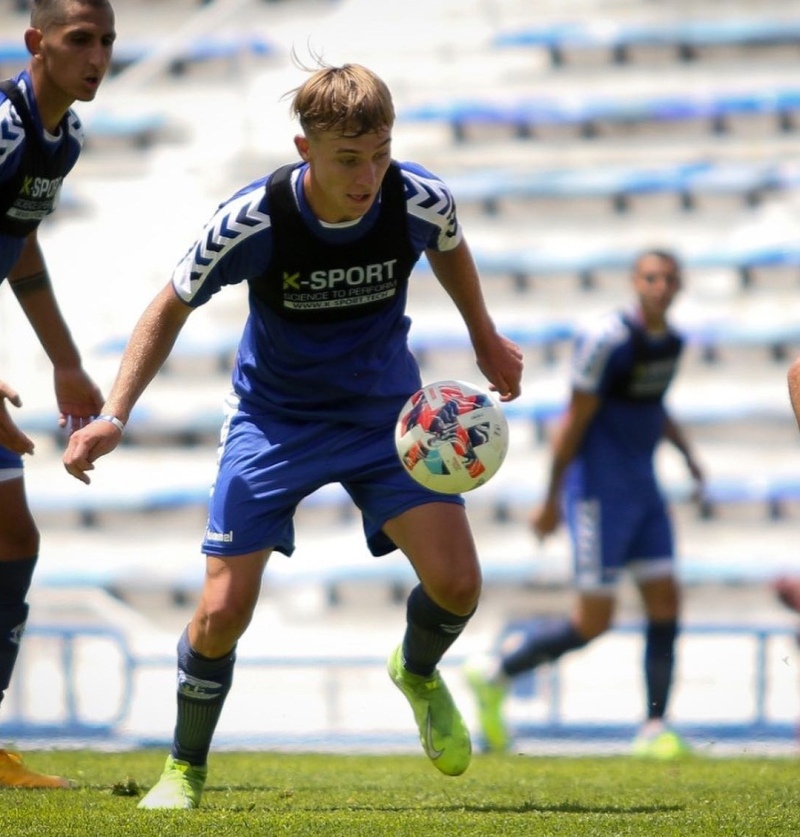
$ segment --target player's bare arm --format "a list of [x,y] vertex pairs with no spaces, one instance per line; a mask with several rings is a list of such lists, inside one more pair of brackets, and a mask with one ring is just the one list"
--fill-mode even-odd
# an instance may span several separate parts
[[55,394],[59,412],[58,424],[71,430],[82,426],[97,415],[103,399],[99,388],[83,369],[80,355],[69,328],[60,311],[48,274],[35,231],[28,235],[19,258],[9,274],[9,283],[25,315],[33,328],[42,347],[53,365]]
[[687,467],[694,481],[700,486],[704,480],[704,474],[702,469],[697,461],[687,437],[682,427],[668,412],[665,417],[664,436],[684,457],[686,462]]
[[[116,378],[108,398],[102,408],[102,415],[114,417],[124,427],[136,402],[167,359],[182,328],[193,309],[177,297],[170,282],[151,302],[140,318],[125,349]],[[94,460],[114,450],[122,437],[121,428],[111,421],[94,421],[71,436],[63,460],[66,469],[71,475],[88,484],[90,480],[86,473],[94,469]]]
[[788,383],[790,402],[798,425],[800,428],[800,355],[791,365],[788,374]]
[[499,394],[502,401],[509,401],[520,396],[523,365],[523,354],[520,348],[512,341],[498,333],[486,306],[477,269],[466,241],[462,240],[455,249],[445,252],[427,250],[426,255],[435,275],[458,309],[467,327],[474,350],[478,367]]
[[531,517],[531,527],[536,535],[541,538],[553,533],[561,522],[558,502],[563,474],[578,453],[588,427],[601,404],[601,398],[596,394],[573,390],[568,408],[559,426],[554,441],[550,471],[545,499],[541,507],[535,510]]
[[26,237],[24,246],[19,258],[10,272],[8,278],[13,292],[54,367],[79,367],[81,363],[80,355],[58,306],[35,231]]

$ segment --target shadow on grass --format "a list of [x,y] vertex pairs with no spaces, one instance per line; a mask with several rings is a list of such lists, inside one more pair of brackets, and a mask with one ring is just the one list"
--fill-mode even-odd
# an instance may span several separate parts
[[[572,802],[544,805],[530,802],[513,805],[489,804],[440,805],[436,804],[402,805],[383,805],[355,804],[351,803],[339,805],[292,805],[291,809],[295,814],[303,811],[316,813],[371,812],[396,813],[418,811],[427,811],[443,813],[462,813],[513,814],[536,813],[633,815],[671,813],[685,811],[685,805],[602,805],[580,804]],[[251,812],[258,807],[257,803],[245,805],[238,804],[228,805],[223,804],[215,805],[213,800],[204,799],[203,807],[223,809],[232,812]]]

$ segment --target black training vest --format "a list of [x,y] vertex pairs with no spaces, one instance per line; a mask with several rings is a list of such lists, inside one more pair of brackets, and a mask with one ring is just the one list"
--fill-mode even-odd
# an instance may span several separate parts
[[662,399],[677,369],[678,360],[683,349],[683,338],[670,328],[663,339],[655,340],[649,339],[646,331],[642,325],[624,314],[622,320],[630,332],[633,349],[633,363],[625,373],[614,377],[607,392],[607,396],[623,400],[639,402],[654,402]]
[[12,80],[2,80],[0,84],[0,89],[12,102],[23,124],[26,140],[20,165],[13,176],[0,184],[0,233],[21,238],[31,233],[54,208],[63,177],[68,173],[67,155],[69,144],[68,114],[60,122],[61,140],[55,154],[51,154],[45,145],[34,122],[24,95]]
[[401,174],[397,164],[390,164],[382,183],[379,215],[372,229],[356,241],[343,244],[326,243],[315,236],[302,219],[292,188],[291,175],[296,166],[291,164],[275,170],[269,182],[269,210],[272,232],[272,257],[267,271],[249,281],[253,293],[278,315],[289,320],[307,323],[330,323],[370,315],[392,305],[401,294],[405,294],[410,274],[418,258],[411,245],[408,229],[405,192]]

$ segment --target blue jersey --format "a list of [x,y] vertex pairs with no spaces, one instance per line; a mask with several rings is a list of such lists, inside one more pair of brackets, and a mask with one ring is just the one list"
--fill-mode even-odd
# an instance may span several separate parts
[[[283,169],[248,185],[222,204],[176,269],[172,281],[177,295],[191,306],[200,306],[225,285],[246,281],[249,285],[249,312],[231,379],[243,412],[288,418],[370,425],[394,422],[405,400],[420,386],[419,368],[408,347],[409,318],[405,315],[408,273],[424,250],[448,251],[462,241],[452,196],[441,180],[414,163],[392,163],[378,198],[363,218],[343,224],[324,224],[315,217],[306,200],[302,186],[306,164],[297,164],[290,173]],[[279,193],[271,188],[281,175],[286,182],[287,200],[278,201]],[[301,266],[295,270],[292,250]]]
[[61,122],[57,137],[44,130],[34,97],[32,83],[26,70],[13,79],[27,103],[30,116],[29,128],[25,128],[25,120],[8,96],[0,90],[0,210],[0,282],[5,278],[19,257],[25,237],[56,205],[63,178],[73,167],[79,156],[84,137],[81,123],[76,114],[70,109]]
[[602,494],[609,490],[622,489],[635,491],[648,487],[655,488],[654,459],[655,448],[663,435],[665,418],[664,396],[675,374],[683,346],[683,339],[672,328],[659,335],[650,335],[634,314],[617,312],[603,318],[592,328],[581,334],[577,340],[573,358],[572,389],[600,396],[601,403],[587,430],[571,470],[574,474],[579,471],[585,494]]

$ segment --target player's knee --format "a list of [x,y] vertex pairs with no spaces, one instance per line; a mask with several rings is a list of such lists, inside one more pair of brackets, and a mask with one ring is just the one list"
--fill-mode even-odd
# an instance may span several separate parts
[[577,634],[587,643],[591,642],[604,634],[608,631],[609,626],[607,625],[588,624],[590,625],[580,625],[576,627]]
[[460,577],[451,579],[435,597],[440,606],[452,613],[463,615],[471,614],[477,607],[481,592],[481,581],[479,576],[470,576],[466,578]]
[[233,645],[244,632],[249,624],[252,616],[252,608],[239,606],[235,603],[222,602],[212,606],[206,605],[199,610],[195,617],[198,633],[214,644]]
[[611,618],[604,615],[599,615],[589,616],[583,615],[572,621],[576,632],[586,643],[593,641],[607,632],[611,626]]
[[7,525],[0,526],[0,561],[14,560],[38,554],[40,546],[40,533],[32,518],[26,516],[19,520],[9,521]]
[[0,608],[15,608],[24,605],[33,577],[38,556],[34,555],[26,558],[0,562]]

